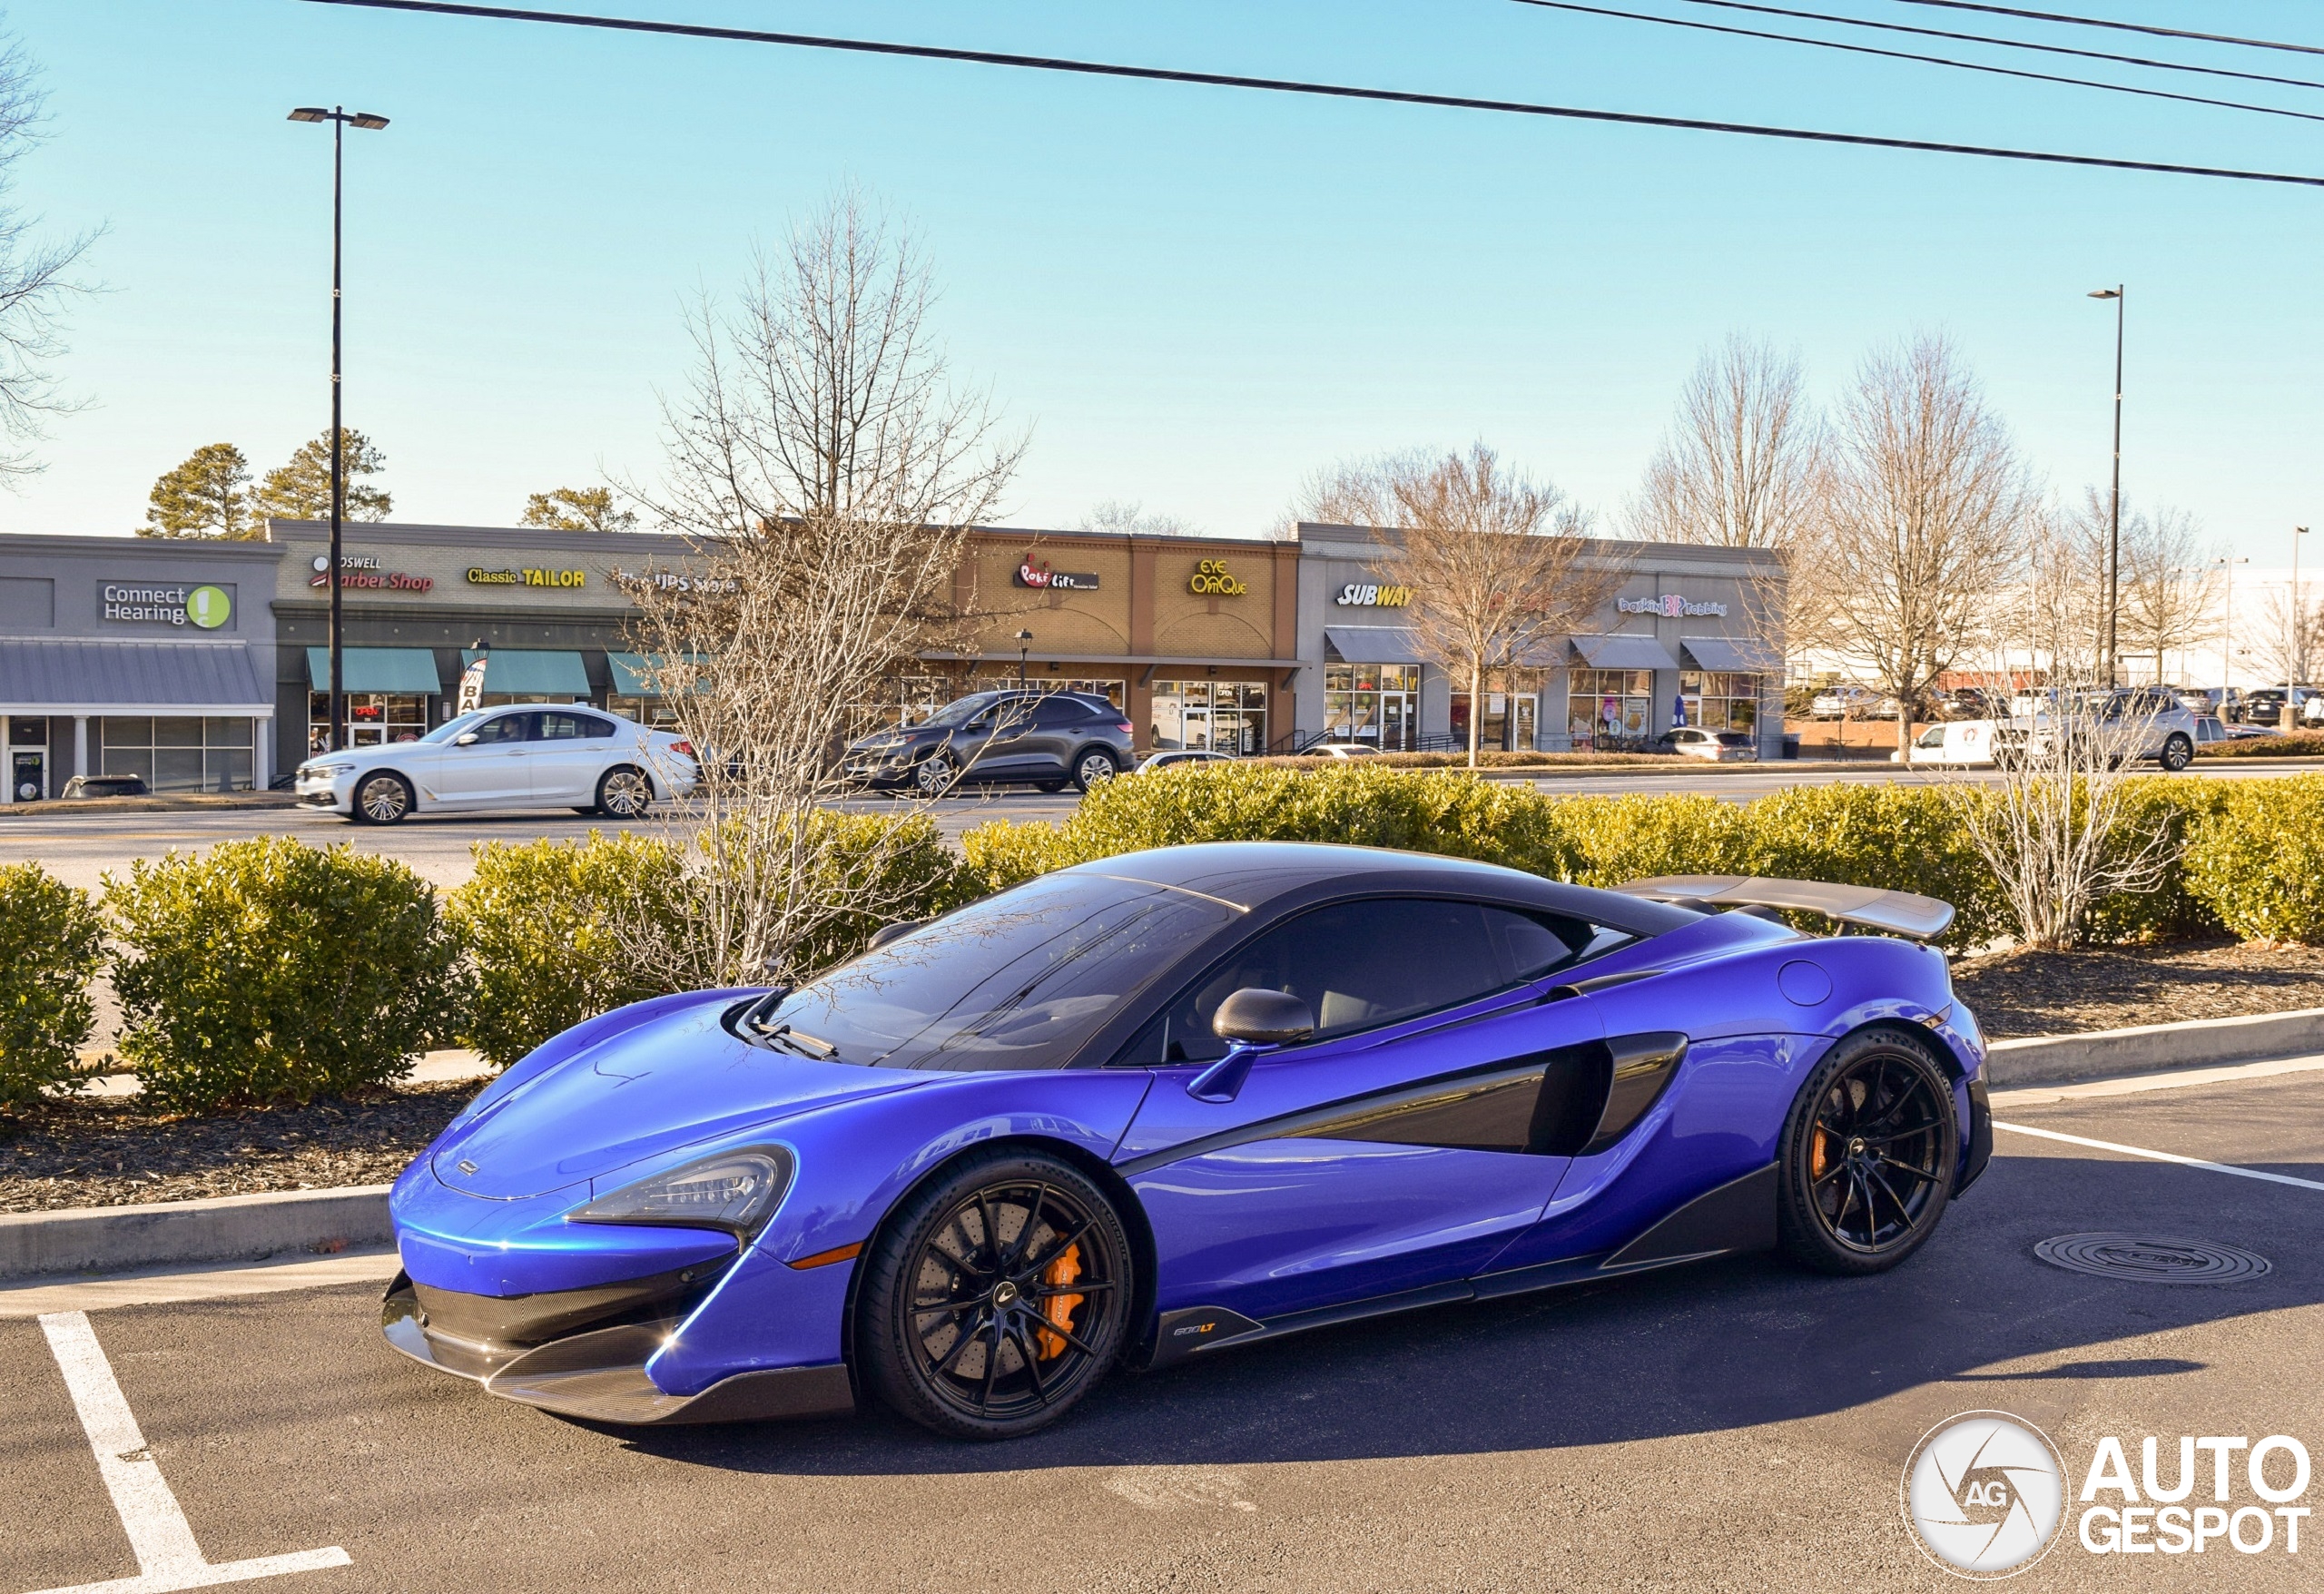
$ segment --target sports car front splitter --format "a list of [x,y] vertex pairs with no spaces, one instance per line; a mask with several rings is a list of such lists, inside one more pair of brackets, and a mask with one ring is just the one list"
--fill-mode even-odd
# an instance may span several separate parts
[[[693,1395],[670,1394],[653,1382],[645,1365],[678,1328],[677,1317],[649,1317],[568,1333],[528,1346],[496,1344],[431,1326],[429,1309],[407,1274],[397,1275],[382,1304],[382,1332],[389,1346],[434,1369],[482,1384],[487,1393],[578,1419],[633,1426],[845,1416],[856,1410],[851,1382],[844,1363],[760,1370],[734,1374]],[[487,1303],[486,1297],[456,1297],[453,1306]]]

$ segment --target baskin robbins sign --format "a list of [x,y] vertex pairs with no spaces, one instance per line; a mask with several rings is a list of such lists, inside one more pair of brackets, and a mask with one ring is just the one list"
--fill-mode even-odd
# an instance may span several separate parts
[[1620,613],[1626,615],[1653,615],[1674,618],[1689,616],[1707,616],[1726,617],[1728,605],[1718,602],[1691,600],[1677,594],[1666,594],[1652,597],[1618,598],[1616,605]]

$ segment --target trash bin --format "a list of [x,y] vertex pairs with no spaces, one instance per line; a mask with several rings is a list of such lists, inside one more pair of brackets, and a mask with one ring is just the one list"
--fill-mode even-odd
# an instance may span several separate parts
[[1800,736],[1797,733],[1785,733],[1782,737],[1781,757],[1786,760],[1797,760],[1800,754]]

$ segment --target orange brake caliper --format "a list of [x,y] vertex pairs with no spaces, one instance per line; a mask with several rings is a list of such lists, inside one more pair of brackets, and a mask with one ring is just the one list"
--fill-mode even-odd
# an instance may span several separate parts
[[[1081,1270],[1078,1245],[1070,1245],[1041,1273],[1044,1283],[1052,1286],[1068,1284],[1080,1277]],[[1045,1320],[1068,1331],[1073,1326],[1072,1314],[1086,1297],[1078,1294],[1051,1296],[1042,1308]],[[1066,1339],[1047,1330],[1035,1331],[1043,1359],[1054,1359],[1068,1348]]]

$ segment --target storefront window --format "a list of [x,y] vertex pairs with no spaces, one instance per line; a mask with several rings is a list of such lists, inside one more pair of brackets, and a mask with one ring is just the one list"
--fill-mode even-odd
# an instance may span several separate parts
[[1159,680],[1154,681],[1149,744],[1157,750],[1205,749],[1241,756],[1256,755],[1267,750],[1265,687],[1256,684],[1211,681]]
[[1649,736],[1652,721],[1653,672],[1645,670],[1615,670],[1576,668],[1570,675],[1569,733],[1575,751],[1610,751],[1642,746]]
[[[1071,677],[1029,672],[1023,680],[1026,691],[1071,693],[1103,697],[1119,710],[1127,702],[1126,682],[1120,678],[1095,678]],[[954,685],[943,695],[937,697],[929,711],[972,692],[1009,689],[1019,686],[1018,672],[1011,668],[999,672],[980,672],[970,684]]]
[[1686,671],[1680,674],[1680,692],[1688,724],[1709,729],[1749,732],[1757,730],[1761,677],[1755,674]]
[[[1481,750],[1532,750],[1535,745],[1535,694],[1487,690],[1479,741]],[[1457,691],[1451,695],[1450,728],[1455,748],[1465,749],[1468,741],[1471,694]]]
[[678,719],[672,700],[660,695],[644,696],[614,694],[607,697],[605,705],[608,711],[655,729],[675,730]]
[[[343,696],[350,746],[367,746],[416,740],[429,728],[427,721],[428,697],[420,694],[349,693]],[[309,747],[311,753],[325,751],[329,745],[329,694],[310,692]]]
[[250,789],[251,782],[252,720],[247,717],[143,716],[104,716],[97,722],[94,738],[98,773],[139,775],[154,792],[214,792]]
[[1417,743],[1421,667],[1417,664],[1327,664],[1324,668],[1324,741],[1372,744],[1384,751],[1412,751]]

